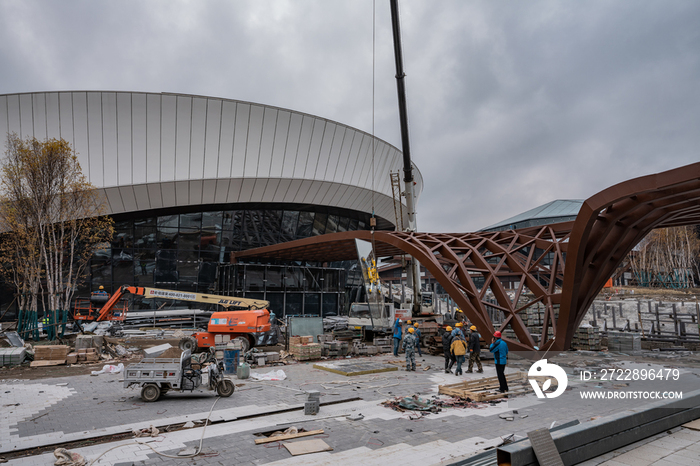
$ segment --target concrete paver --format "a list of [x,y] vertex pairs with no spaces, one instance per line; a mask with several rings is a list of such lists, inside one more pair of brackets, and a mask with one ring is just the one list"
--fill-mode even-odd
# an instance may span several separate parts
[[[381,402],[390,398],[415,394],[425,397],[436,396],[438,385],[496,375],[493,365],[485,365],[485,374],[469,374],[459,377],[442,372],[442,357],[426,356],[417,361],[438,369],[347,377],[315,369],[309,363],[282,367],[288,377],[282,382],[255,382],[248,380],[234,380],[238,387],[232,397],[218,400],[211,419],[228,421],[207,426],[204,437],[204,450],[217,456],[199,456],[194,459],[175,459],[159,456],[150,447],[128,440],[75,449],[92,460],[112,447],[99,464],[227,464],[235,457],[235,464],[357,464],[393,464],[392,457],[400,452],[402,461],[415,465],[445,464],[468,453],[499,444],[508,435],[526,436],[529,431],[576,419],[583,422],[595,417],[638,407],[640,402],[634,399],[589,400],[581,398],[580,391],[614,391],[613,384],[598,381],[582,383],[570,375],[570,389],[557,399],[539,400],[532,394],[474,408],[445,409],[439,413],[421,416],[417,413],[401,413],[382,406]],[[4,451],[89,435],[108,434],[134,427],[163,426],[206,417],[216,397],[207,393],[169,394],[156,403],[142,403],[137,392],[123,389],[117,374],[97,377],[84,376],[38,382],[0,381],[0,387],[13,393],[16,406],[3,406],[0,433],[0,449]],[[293,458],[281,444],[254,445],[255,433],[289,426],[325,430],[324,441],[333,447],[333,451]],[[586,462],[588,466],[602,464],[629,465],[626,459],[661,461],[680,457],[692,459],[698,445],[695,435],[682,428],[676,436],[659,439],[660,444],[652,448],[658,455],[641,455],[631,449]],[[164,454],[175,455],[185,447],[198,447],[203,428],[165,433],[147,444]],[[362,399],[322,407],[318,416],[304,416],[302,411],[274,412],[301,407],[307,390],[321,390],[321,401],[346,400],[355,397]],[[672,389],[691,391],[697,384],[696,370],[686,370]],[[51,453],[13,460],[9,464],[54,464]],[[659,389],[659,383],[630,382],[626,390]],[[349,413],[363,413],[362,421],[350,421],[343,416]],[[505,421],[498,415],[516,410],[513,421]],[[394,356],[380,356],[374,360],[395,360]],[[266,372],[273,368],[263,368],[255,371]]]

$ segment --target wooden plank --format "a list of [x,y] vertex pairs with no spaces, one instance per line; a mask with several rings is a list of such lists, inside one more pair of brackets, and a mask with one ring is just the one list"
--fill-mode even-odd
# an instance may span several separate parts
[[291,443],[285,443],[283,444],[292,456],[296,456],[306,454],[318,452],[329,451],[333,451],[333,448],[329,446],[326,442],[321,439],[314,439]]
[[288,434],[272,437],[263,438],[254,440],[256,445],[268,443],[278,441],[288,440],[297,438],[302,437],[315,435],[324,433],[324,430],[315,430],[307,432],[300,432],[296,434]]
[[684,427],[693,430],[700,431],[700,418],[696,420],[692,421],[682,425],[682,427]]
[[62,365],[66,363],[66,359],[61,359],[63,360],[46,360],[34,361],[30,363],[30,367],[38,367],[49,366]]

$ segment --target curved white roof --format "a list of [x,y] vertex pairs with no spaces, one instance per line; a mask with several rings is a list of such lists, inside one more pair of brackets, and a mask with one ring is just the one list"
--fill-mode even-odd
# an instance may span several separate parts
[[[394,210],[389,172],[402,170],[402,154],[397,148],[369,134],[336,122],[291,110],[254,103],[202,96],[161,93],[86,91],[67,91],[0,95],[0,132],[15,132],[21,137],[62,138],[71,143],[90,182],[104,193],[110,214],[193,205],[259,202],[310,204],[336,207],[371,213],[373,195],[376,215],[394,224]],[[421,173],[415,168],[416,193],[420,194],[423,185]],[[373,158],[375,170],[374,187],[371,168]]]

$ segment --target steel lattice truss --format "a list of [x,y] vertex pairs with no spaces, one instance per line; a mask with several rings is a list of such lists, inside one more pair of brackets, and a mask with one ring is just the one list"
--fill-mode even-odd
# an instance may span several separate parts
[[[503,232],[454,234],[356,231],[323,235],[266,247],[234,253],[234,259],[260,257],[284,260],[306,260],[322,262],[356,258],[354,239],[362,239],[373,243],[377,258],[407,254],[413,256],[426,267],[477,328],[483,333],[495,331],[489,313],[489,308],[502,312],[504,319],[498,330],[513,329],[517,340],[507,339],[511,348],[520,350],[543,349],[567,349],[588,308],[605,283],[632,248],[654,228],[696,224],[700,223],[700,162],[670,171],[626,181],[600,192],[585,201],[575,221]],[[539,339],[535,342],[523,320],[523,314],[533,306],[544,306],[544,318],[538,331]],[[514,290],[507,290],[501,282],[502,276],[515,277],[519,286]]]

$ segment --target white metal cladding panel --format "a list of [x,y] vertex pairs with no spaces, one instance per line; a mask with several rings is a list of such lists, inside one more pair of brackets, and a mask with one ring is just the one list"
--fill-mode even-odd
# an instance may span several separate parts
[[36,94],[32,96],[32,109],[33,131],[33,135],[38,139],[43,140],[47,139],[46,103],[46,98],[45,94]]
[[243,176],[247,178],[255,178],[257,175],[260,153],[260,146],[262,135],[262,130],[264,111],[262,107],[255,105],[250,105],[250,111],[247,131],[245,155],[243,162]]
[[137,206],[139,210],[143,210],[153,208],[153,203],[150,199],[148,185],[134,185],[133,188],[133,193],[135,197]]
[[192,113],[192,99],[184,96],[178,96],[176,108],[176,131],[175,154],[175,180],[185,180],[189,178],[190,162],[190,144]]
[[161,181],[161,95],[148,94],[146,102],[146,151],[147,155],[146,164],[146,178],[148,182],[156,182]]
[[15,133],[22,137],[21,132],[21,128],[19,106],[19,95],[8,95],[7,98],[8,131],[10,133]]
[[163,195],[162,184],[148,184],[148,197],[150,204],[150,208],[159,208],[163,207]]
[[251,196],[250,200],[255,201],[261,200],[265,197],[265,193],[268,182],[268,178],[258,178],[254,180],[254,185],[251,191]]
[[117,171],[117,164],[119,152],[118,152],[116,100],[116,93],[102,93],[102,100],[103,153],[104,183],[105,186],[118,186]]
[[160,175],[161,181],[175,181],[175,162],[177,132],[177,97],[172,95],[163,95],[161,101],[160,141],[160,154],[161,164]]
[[203,171],[204,171],[203,177],[206,179],[212,179],[218,176],[217,172],[219,160],[219,150],[221,135],[222,101],[215,99],[207,99],[207,105],[205,139]]
[[216,202],[217,180],[211,179],[209,180],[205,180],[203,184],[203,188],[202,203],[205,204],[212,204]]
[[[134,93],[131,97],[132,133],[132,159],[131,184],[146,183],[146,175],[147,141],[146,126],[147,100],[146,95]],[[122,183],[127,184],[130,182],[123,182]]]
[[235,178],[242,177],[244,172],[246,149],[248,141],[248,130],[250,118],[250,105],[238,103],[236,107],[236,116],[234,130],[233,153],[233,157],[231,166],[230,177]]
[[227,199],[226,202],[240,202],[239,196],[241,192],[242,179],[240,178],[230,179],[229,187],[227,195]]
[[[113,201],[128,211],[127,205],[137,204],[137,209],[208,203],[235,202],[301,202],[345,206],[371,212],[371,196],[358,197],[357,187],[392,196],[388,172],[401,170],[402,159],[400,151],[382,141],[347,126],[313,116],[268,106],[213,98],[183,95],[118,92],[77,91],[64,92],[0,95],[0,131],[16,131],[22,137],[63,137],[73,145],[85,174],[98,187],[145,185],[147,195],[131,201]],[[416,169],[416,194],[422,191],[422,177]],[[175,187],[171,181],[187,182]],[[386,208],[394,212],[390,201]],[[195,186],[189,180],[198,180]]]
[[204,176],[204,163],[205,137],[207,113],[207,99],[195,98],[192,101],[192,119],[190,149],[190,168],[188,174],[188,179],[202,179]]
[[33,135],[34,130],[33,126],[32,103],[32,95],[27,94],[19,95],[19,105],[20,119],[21,135],[24,139],[25,137]]
[[280,179],[278,186],[275,191],[271,202],[283,202],[286,200],[286,196],[292,182],[292,179]]
[[221,124],[221,136],[216,177],[220,178],[224,177],[228,177],[231,171],[232,158],[234,134],[236,111],[236,103],[224,100],[222,107]]
[[107,200],[110,211],[114,213],[118,213],[126,211],[122,197],[120,193],[120,188],[108,188],[104,190],[104,198]]
[[116,93],[116,106],[117,156],[116,162],[117,166],[116,174],[117,176],[117,184],[128,184],[132,182],[133,143],[132,132],[132,95],[129,93]]
[[[56,138],[60,133],[60,120],[59,93],[46,93],[46,114],[47,136]],[[0,122],[2,117],[0,115]],[[2,128],[1,123],[0,128]]]
[[169,182],[167,183],[162,183],[161,185],[162,195],[163,207],[171,207],[177,205],[176,201],[175,182]]
[[216,180],[216,185],[214,199],[214,203],[226,203],[228,200],[228,194],[230,182],[229,178],[223,180]]
[[252,196],[254,187],[257,180],[254,178],[243,178],[238,196],[235,202],[249,202],[252,200]]

